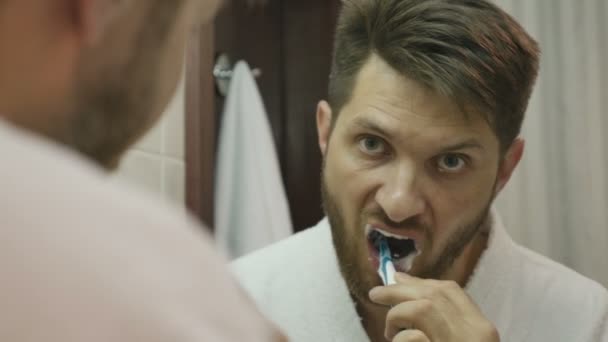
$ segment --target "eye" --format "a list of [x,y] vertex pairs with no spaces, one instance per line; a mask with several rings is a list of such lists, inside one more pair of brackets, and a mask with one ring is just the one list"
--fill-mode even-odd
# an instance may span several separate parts
[[445,154],[447,155],[440,156],[437,162],[437,165],[440,172],[456,173],[462,171],[466,167],[467,163],[466,159],[462,155],[454,154]]
[[370,155],[378,155],[386,153],[387,148],[385,142],[381,138],[372,136],[363,136],[359,141],[359,147],[361,150],[363,152]]

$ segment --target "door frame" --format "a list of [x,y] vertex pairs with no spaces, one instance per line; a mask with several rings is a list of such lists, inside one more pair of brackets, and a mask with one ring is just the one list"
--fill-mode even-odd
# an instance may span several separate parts
[[185,128],[186,179],[185,184],[186,206],[191,213],[202,221],[212,230],[213,224],[213,216],[214,208],[213,204],[214,190],[216,118],[214,104],[215,88],[212,74],[214,61],[214,24],[213,22],[197,26],[193,31],[186,51],[186,61]]

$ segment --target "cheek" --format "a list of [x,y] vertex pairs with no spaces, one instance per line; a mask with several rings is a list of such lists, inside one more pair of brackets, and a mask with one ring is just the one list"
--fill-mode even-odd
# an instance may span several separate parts
[[160,67],[159,98],[159,104],[162,108],[175,93],[178,83],[182,81],[183,68],[184,66],[185,51],[187,36],[183,26],[179,25],[171,33],[171,35],[164,49]]
[[491,173],[477,173],[476,175],[472,175],[460,181],[451,180],[447,182],[432,182],[428,185],[427,200],[433,216],[433,227],[435,227],[436,233],[467,223],[478,216],[480,211],[484,210],[492,198],[495,178]]
[[361,167],[350,151],[345,146],[333,141],[329,146],[326,163],[326,174],[328,185],[332,194],[339,202],[342,208],[349,217],[344,218],[350,221],[353,214],[359,217],[362,210],[368,203],[370,196],[373,192],[374,185],[373,176],[373,171]]

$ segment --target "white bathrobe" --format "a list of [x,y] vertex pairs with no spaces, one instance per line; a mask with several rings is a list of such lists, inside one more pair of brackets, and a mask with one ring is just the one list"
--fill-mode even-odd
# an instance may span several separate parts
[[[536,342],[540,341],[565,342],[608,341],[608,291],[598,284],[557,263],[514,243],[509,236],[498,219],[494,219],[487,250],[483,254],[467,287],[466,291],[479,306],[487,318],[495,324],[503,342],[521,341]],[[293,342],[324,342],[329,341],[358,342],[369,341],[340,272],[334,250],[328,221],[324,219],[316,226],[279,243],[236,261],[233,265],[235,273],[248,292],[253,296],[262,310],[287,332]]]

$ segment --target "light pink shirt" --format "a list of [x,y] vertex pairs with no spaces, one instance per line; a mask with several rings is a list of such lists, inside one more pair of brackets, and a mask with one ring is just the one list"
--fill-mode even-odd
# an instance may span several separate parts
[[77,155],[15,129],[0,121],[0,341],[22,342],[29,341],[63,342],[142,341],[152,342],[209,341],[278,341],[276,330],[261,316],[229,276],[224,259],[216,255],[203,228],[175,210],[124,187]]

